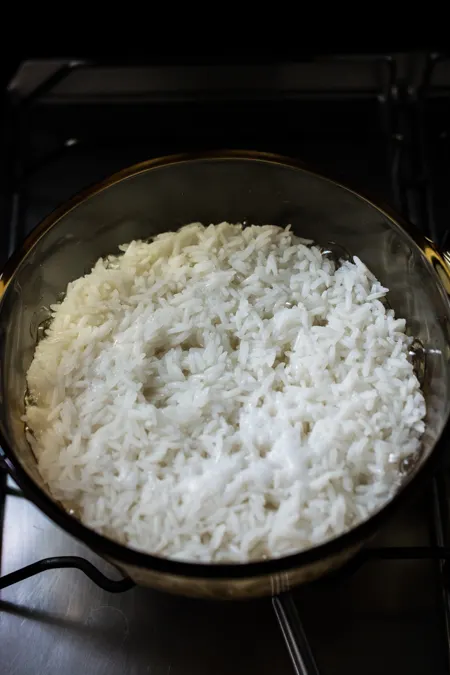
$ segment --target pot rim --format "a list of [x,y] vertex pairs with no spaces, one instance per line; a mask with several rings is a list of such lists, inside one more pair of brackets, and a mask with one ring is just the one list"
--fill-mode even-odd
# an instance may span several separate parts
[[[429,455],[418,469],[386,504],[366,520],[340,535],[308,549],[282,557],[248,562],[210,563],[180,561],[161,557],[130,548],[94,531],[83,524],[48,496],[28,474],[7,441],[7,436],[0,421],[0,443],[5,455],[4,464],[12,477],[36,506],[59,526],[101,555],[112,559],[119,564],[157,571],[176,576],[209,579],[237,579],[276,574],[291,569],[310,565],[351,547],[367,539],[433,470],[445,447],[445,436],[450,427],[449,414],[441,433]],[[173,165],[198,161],[235,160],[265,162],[295,169],[312,175],[352,194],[376,210],[396,227],[401,229],[421,252],[422,256],[438,275],[436,280],[442,295],[447,301],[450,294],[450,272],[443,257],[433,243],[389,207],[382,206],[364,194],[311,169],[301,161],[276,154],[241,150],[214,151],[171,155],[144,161],[126,168],[83,190],[55,210],[35,227],[29,235],[7,262],[0,276],[0,316],[3,298],[19,267],[42,237],[66,215],[84,201],[128,178],[156,169]]]

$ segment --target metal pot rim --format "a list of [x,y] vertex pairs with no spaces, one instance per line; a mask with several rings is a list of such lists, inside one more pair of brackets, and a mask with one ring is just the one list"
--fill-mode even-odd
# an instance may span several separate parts
[[[442,432],[433,449],[418,471],[407,480],[394,497],[377,512],[350,530],[336,537],[309,549],[283,557],[245,563],[203,563],[178,561],[160,557],[129,548],[98,533],[84,525],[51,499],[29,476],[16,457],[0,424],[0,444],[5,454],[4,465],[29,499],[58,525],[101,555],[112,559],[118,563],[178,576],[209,579],[238,579],[277,574],[314,563],[367,539],[380,525],[418,486],[434,469],[445,447],[445,436],[450,426],[448,418]],[[440,254],[435,245],[389,207],[379,205],[359,191],[355,191],[321,173],[310,169],[300,161],[275,154],[241,150],[224,150],[207,152],[172,155],[145,161],[131,166],[80,192],[44,219],[30,234],[22,245],[7,262],[0,277],[0,313],[2,299],[18,268],[41,238],[72,210],[91,197],[133,176],[163,167],[196,161],[215,160],[235,160],[265,162],[299,170],[331,183],[359,198],[405,232],[437,274],[436,282],[440,287],[443,296],[450,296],[450,274],[444,256]]]

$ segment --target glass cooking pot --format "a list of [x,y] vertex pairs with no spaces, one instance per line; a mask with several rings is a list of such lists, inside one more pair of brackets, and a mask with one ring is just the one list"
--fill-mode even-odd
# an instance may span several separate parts
[[[128,168],[74,198],[41,222],[7,264],[0,279],[0,440],[6,456],[5,465],[30,499],[56,523],[116,565],[138,583],[188,595],[229,598],[271,594],[315,578],[347,561],[432,469],[442,447],[441,439],[448,421],[450,405],[450,275],[444,258],[432,243],[414,231],[397,216],[352,191],[309,170],[297,162],[277,156],[240,151],[233,151],[156,159]],[[296,233],[324,245],[334,242],[342,249],[360,257],[389,290],[389,302],[398,315],[406,318],[409,331],[423,344],[421,370],[427,406],[427,427],[421,452],[392,501],[365,522],[333,540],[294,555],[259,562],[228,564],[206,564],[172,561],[133,550],[88,529],[56,503],[40,477],[34,457],[27,442],[23,423],[25,379],[42,324],[48,317],[48,307],[62,296],[68,282],[86,273],[100,256],[115,252],[119,244],[138,238],[145,239],[163,231],[174,230],[189,222],[217,223],[223,221],[259,224],[291,225]]]

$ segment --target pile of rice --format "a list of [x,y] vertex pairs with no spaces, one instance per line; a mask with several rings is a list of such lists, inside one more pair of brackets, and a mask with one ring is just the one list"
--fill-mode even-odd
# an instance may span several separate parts
[[25,417],[41,473],[53,493],[88,526],[134,548],[172,558],[194,561],[243,561],[278,556],[312,546],[347,530],[382,506],[398,487],[400,461],[418,450],[424,428],[425,402],[408,356],[411,339],[405,335],[405,324],[382,301],[387,292],[358,258],[335,265],[318,247],[296,237],[290,230],[273,226],[203,225],[197,223],[157,237],[151,244],[137,240],[120,247],[122,254],[99,260],[88,275],[69,284],[63,302],[52,307],[53,321],[38,347],[28,373],[29,399]]

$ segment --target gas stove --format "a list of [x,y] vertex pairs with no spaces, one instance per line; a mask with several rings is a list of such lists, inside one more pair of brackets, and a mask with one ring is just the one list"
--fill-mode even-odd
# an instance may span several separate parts
[[[115,65],[79,60],[24,61],[10,83],[5,99],[5,126],[1,132],[0,215],[4,224],[0,232],[0,265],[40,219],[78,190],[130,164],[161,155],[188,150],[238,148],[269,151],[294,156],[394,206],[442,248],[449,247],[450,204],[447,197],[450,174],[450,59],[438,54],[368,54],[315,58],[308,61],[257,65]],[[0,675],[52,675],[56,673],[202,675],[296,672],[269,599],[223,604],[172,597],[134,586],[94,553],[54,525],[29,502],[4,473],[0,471],[0,547],[1,557],[0,604]],[[378,536],[363,563],[293,592],[291,606],[303,622],[294,638],[310,646],[320,674],[355,673],[450,673],[449,593],[450,575],[445,559],[449,542],[448,468],[444,463],[434,481],[415,503],[401,511]]]

